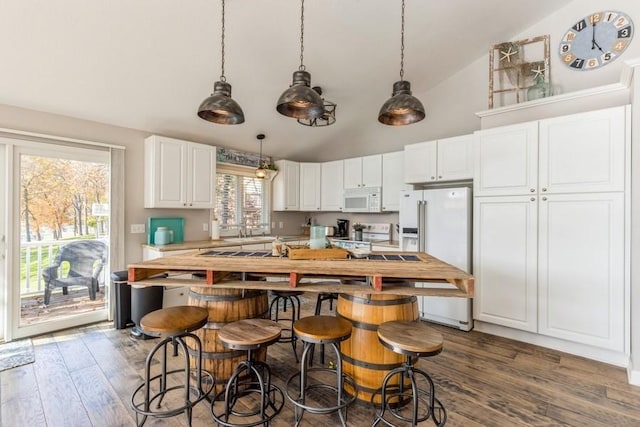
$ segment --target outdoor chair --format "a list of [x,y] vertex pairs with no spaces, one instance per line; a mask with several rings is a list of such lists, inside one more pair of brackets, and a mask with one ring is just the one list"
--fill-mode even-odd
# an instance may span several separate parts
[[[61,247],[54,261],[49,267],[45,268],[42,274],[45,281],[44,300],[45,305],[49,304],[52,290],[56,287],[62,287],[63,291],[63,295],[68,295],[68,286],[86,286],[89,291],[90,300],[95,300],[96,294],[99,290],[99,277],[107,260],[107,247],[105,243],[95,240],[83,240],[69,243]],[[68,262],[68,272],[63,278],[64,264]]]

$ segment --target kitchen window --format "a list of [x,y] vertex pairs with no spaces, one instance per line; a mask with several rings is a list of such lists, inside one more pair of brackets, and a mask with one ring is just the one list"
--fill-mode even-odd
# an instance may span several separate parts
[[214,210],[214,216],[219,222],[222,235],[237,235],[241,230],[244,235],[270,234],[270,208],[269,204],[270,180],[255,178],[254,169],[250,168],[224,164],[218,164],[216,176],[216,204]]

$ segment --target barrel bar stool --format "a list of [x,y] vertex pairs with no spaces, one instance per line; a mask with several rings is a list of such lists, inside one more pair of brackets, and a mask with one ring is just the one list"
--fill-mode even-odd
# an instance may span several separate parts
[[[136,421],[138,426],[142,426],[149,415],[158,418],[172,417],[184,411],[187,421],[187,425],[191,426],[192,407],[209,395],[214,385],[214,380],[211,374],[202,370],[202,347],[200,339],[193,332],[206,324],[208,319],[208,311],[203,308],[191,306],[176,306],[150,312],[140,319],[140,328],[146,334],[164,337],[150,352],[146,358],[145,371],[145,380],[133,393],[131,397],[131,407],[136,413]],[[164,399],[171,391],[184,389],[184,402],[181,406],[164,410],[159,410]],[[170,343],[173,347],[173,357],[178,356],[178,348],[182,349],[185,361],[184,369],[178,369],[167,371],[167,348]],[[192,339],[195,344],[195,356],[196,360],[195,375],[195,384],[191,384],[192,379],[189,352],[185,341],[186,337]],[[155,355],[158,351],[162,351],[161,366],[161,373],[151,377],[151,365]],[[167,379],[169,375],[176,374],[184,372],[184,384],[168,387]],[[160,383],[158,392],[151,396],[151,386],[156,382]],[[203,391],[203,377],[209,386]],[[136,402],[138,395],[143,395],[142,401]],[[155,409],[150,407],[155,400]],[[138,415],[142,415],[140,422]]]
[[[297,351],[297,340],[293,331],[293,323],[300,318],[301,302],[299,296],[305,292],[301,291],[283,291],[276,290],[271,291],[273,298],[269,307],[270,318],[277,323],[285,321],[290,322],[287,328],[282,328],[282,333],[278,342],[283,343],[291,342],[296,362],[297,364],[299,361]],[[280,307],[281,303],[283,308],[282,312],[286,314],[288,304],[291,308],[291,315],[287,317],[280,317]]]
[[[309,316],[294,322],[294,332],[299,339],[303,341],[304,347],[300,362],[300,371],[292,375],[287,381],[285,389],[288,398],[295,407],[295,427],[300,424],[305,411],[317,414],[326,414],[338,412],[342,425],[346,427],[346,407],[355,401],[357,393],[352,396],[347,396],[343,389],[344,383],[348,382],[355,390],[356,385],[352,378],[342,372],[342,359],[338,343],[349,338],[351,334],[351,323],[346,320],[332,316],[320,316]],[[336,357],[335,369],[319,367],[313,368],[308,366],[308,359],[312,353],[314,344],[330,345],[333,349]],[[325,407],[308,405],[306,401],[308,391],[319,388],[333,390],[336,394],[336,405]],[[320,383],[311,385],[308,380],[308,374],[315,371],[335,372],[336,378],[335,386]],[[299,378],[298,395],[294,395],[292,382],[295,378]]]
[[[225,389],[216,395],[211,404],[211,413],[213,418],[218,425],[248,427],[260,424],[268,425],[271,420],[279,413],[284,405],[284,394],[278,387],[271,383],[271,372],[267,363],[254,359],[254,351],[278,342],[281,335],[281,326],[268,319],[253,318],[236,321],[225,326],[218,332],[218,338],[225,347],[235,350],[247,351],[247,360],[240,362],[228,381]],[[259,392],[259,402],[257,409],[241,412],[233,409],[241,397]],[[255,417],[244,424],[230,419],[231,416],[242,418]],[[221,400],[224,395],[224,411],[217,411],[215,407],[216,402]],[[247,381],[243,381],[241,376],[246,370],[247,374]]]
[[[376,414],[372,427],[377,425],[381,421],[389,426],[395,426],[383,416],[387,410],[395,417],[404,421],[409,422],[414,426],[431,418],[437,426],[444,426],[447,418],[446,410],[442,404],[435,396],[435,389],[433,381],[427,373],[415,367],[413,358],[435,356],[443,350],[443,339],[442,334],[420,321],[389,321],[380,325],[378,329],[378,338],[382,345],[399,354],[406,355],[406,360],[403,365],[390,371],[384,378],[381,389],[370,398],[373,405],[375,395],[381,393],[381,408]],[[412,406],[410,418],[400,413],[409,398]],[[425,379],[429,385],[429,391],[419,389],[417,382],[419,376]],[[396,375],[400,375],[400,379],[397,385],[388,385],[390,379]],[[404,375],[410,379],[411,390],[405,390]],[[425,412],[419,415],[420,402],[426,407]]]

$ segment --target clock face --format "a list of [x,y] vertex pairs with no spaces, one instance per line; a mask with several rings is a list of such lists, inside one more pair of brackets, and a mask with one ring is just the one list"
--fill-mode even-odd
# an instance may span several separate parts
[[575,70],[591,70],[605,65],[611,62],[621,55],[631,42],[634,32],[633,23],[629,16],[621,12],[615,11],[602,11],[587,16],[575,23],[563,36],[559,46],[559,54],[564,64]]

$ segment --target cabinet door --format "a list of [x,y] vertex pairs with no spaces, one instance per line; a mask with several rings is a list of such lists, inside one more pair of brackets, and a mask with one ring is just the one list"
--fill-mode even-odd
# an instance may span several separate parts
[[153,136],[145,139],[145,208],[182,208],[186,206],[187,200],[187,187],[186,182],[188,151],[185,141],[157,136]]
[[624,263],[624,193],[585,193],[581,194],[543,196],[539,203],[539,320],[539,333],[581,343],[617,351],[624,351],[625,324],[624,295],[625,284]]
[[473,178],[473,135],[462,136],[438,140],[437,145],[437,177],[438,181],[445,181],[469,179]]
[[535,196],[510,196],[508,197],[475,197],[474,202],[474,274],[476,281],[474,300],[474,318],[478,320],[532,332],[537,332],[537,269],[536,265],[537,253],[537,201]]
[[400,203],[401,191],[411,189],[411,186],[403,183],[404,169],[403,165],[404,161],[404,151],[385,153],[382,156],[382,210],[386,212],[399,211]]
[[479,131],[474,134],[474,194],[478,196],[531,194],[537,192],[537,177],[538,163],[537,159],[538,123],[534,122],[520,124]]
[[362,187],[382,187],[382,155],[378,154],[379,155],[371,155],[362,157]]
[[216,147],[199,144],[188,144],[189,160],[188,176],[187,181],[188,186],[187,207],[194,208],[204,209],[215,208],[216,161]]
[[300,210],[305,211],[315,211],[320,210],[321,194],[320,188],[321,164],[319,163],[300,163]]
[[295,211],[299,210],[299,181],[300,177],[299,168],[299,163],[287,160],[280,160],[275,162],[279,172],[274,179],[273,184],[273,210],[280,211]]
[[336,161],[324,162],[321,166],[321,196],[320,198],[322,211],[341,211],[343,202],[344,180],[344,168],[342,159]]
[[412,184],[432,182],[436,181],[437,177],[437,141],[431,141],[414,144],[405,145],[404,150],[404,182],[408,184]]
[[624,191],[626,134],[626,106],[548,119],[540,121],[539,170],[539,179],[540,191],[552,193],[619,191]]
[[344,159],[344,188],[358,188],[362,186],[362,157]]

